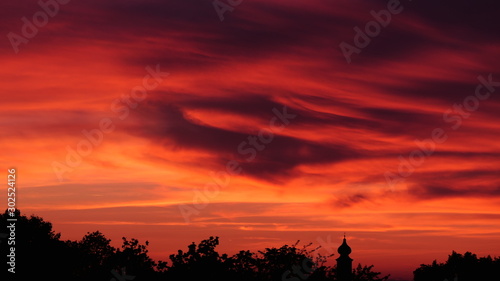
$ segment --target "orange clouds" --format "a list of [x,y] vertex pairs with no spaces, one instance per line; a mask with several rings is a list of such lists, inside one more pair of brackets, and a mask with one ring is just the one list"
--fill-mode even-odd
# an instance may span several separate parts
[[[247,1],[220,22],[210,2],[137,1],[69,3],[16,55],[8,45],[2,45],[2,99],[0,116],[2,167],[17,167],[21,211],[42,216],[67,238],[77,239],[97,228],[116,241],[123,235],[152,241],[154,258],[161,258],[190,243],[214,235],[221,236],[222,247],[229,252],[294,242],[298,239],[315,241],[317,237],[336,236],[348,230],[355,262],[369,263],[407,278],[415,267],[455,250],[497,255],[500,231],[498,224],[500,193],[498,139],[500,101],[497,87],[455,131],[442,115],[474,93],[480,76],[499,82],[496,29],[499,21],[491,8],[479,8],[471,15],[464,0],[446,4],[405,3],[405,12],[393,18],[391,24],[348,65],[338,47],[339,43],[352,37],[352,28],[369,20],[369,11],[382,9],[384,3],[321,2]],[[446,129],[448,138],[392,192],[383,175],[387,171],[397,171],[400,155],[407,156],[418,147],[414,141],[428,138],[437,127]],[[81,130],[97,129],[102,118],[111,118],[116,126],[60,183],[52,167],[53,161],[65,162],[67,145],[74,148],[84,137]],[[214,180],[210,173],[224,171],[229,160],[239,162],[243,172],[233,175],[187,225],[178,206],[193,204],[193,194]],[[146,66],[158,66],[169,76],[120,121],[110,105],[143,83]],[[252,157],[239,153],[239,145],[269,128],[275,109],[285,108],[296,116]],[[0,10],[7,25],[1,28],[5,35],[14,29],[22,16],[33,14],[37,4],[13,7],[12,15]]]

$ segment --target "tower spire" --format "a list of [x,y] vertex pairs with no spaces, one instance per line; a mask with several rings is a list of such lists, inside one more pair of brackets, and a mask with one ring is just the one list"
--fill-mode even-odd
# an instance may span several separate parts
[[345,232],[344,233],[343,243],[339,246],[338,251],[340,255],[336,260],[337,260],[337,280],[342,281],[352,281],[352,261],[353,261],[349,256],[352,250],[351,249],[347,244]]

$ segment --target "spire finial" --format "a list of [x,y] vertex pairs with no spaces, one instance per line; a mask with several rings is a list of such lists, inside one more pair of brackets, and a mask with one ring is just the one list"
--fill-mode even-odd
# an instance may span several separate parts
[[346,239],[346,233],[344,231],[344,239]]

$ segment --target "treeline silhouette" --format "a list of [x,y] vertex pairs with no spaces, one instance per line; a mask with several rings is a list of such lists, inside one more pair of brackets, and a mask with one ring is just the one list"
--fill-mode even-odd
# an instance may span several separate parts
[[[9,253],[11,247],[7,242],[7,238],[0,238],[0,247],[3,259],[0,280],[21,280],[25,281],[37,279],[83,281],[119,281],[132,280],[136,281],[149,280],[179,281],[190,280],[223,281],[227,280],[236,281],[335,281],[336,268],[324,265],[330,256],[325,256],[315,252],[320,248],[310,249],[311,244],[298,248],[297,243],[291,246],[285,245],[279,248],[267,248],[257,253],[249,251],[240,251],[234,255],[220,254],[215,250],[219,243],[219,237],[210,237],[198,244],[192,243],[187,248],[169,256],[169,261],[153,261],[148,254],[148,240],[143,245],[136,239],[122,238],[121,248],[114,248],[104,234],[98,231],[87,233],[80,241],[60,240],[60,233],[55,233],[50,222],[45,221],[40,217],[32,215],[28,217],[16,210],[15,247],[15,274],[9,273],[8,259],[4,253]],[[379,277],[381,273],[372,270],[373,266],[359,266],[354,269],[355,281],[386,281],[389,276]],[[7,211],[0,216],[0,233],[7,229],[9,215]]]
[[[16,210],[15,249],[15,274],[9,273],[8,256],[4,253],[9,253],[11,245],[7,243],[8,239],[0,236],[0,246],[2,258],[2,270],[0,280],[32,280],[36,279],[86,281],[121,281],[132,280],[136,281],[149,280],[176,281],[184,280],[223,281],[336,281],[336,266],[326,266],[327,259],[334,255],[325,256],[318,253],[320,247],[312,248],[310,244],[297,248],[298,242],[291,246],[287,245],[277,248],[267,248],[256,253],[249,251],[240,251],[234,255],[220,254],[215,250],[219,243],[219,237],[210,237],[197,244],[193,243],[187,246],[187,250],[180,250],[169,256],[169,261],[155,261],[148,256],[148,240],[143,245],[136,239],[122,238],[122,245],[118,248],[111,246],[111,240],[99,231],[89,232],[79,241],[61,240],[60,235],[52,230],[52,224],[35,215],[28,217]],[[450,281],[458,274],[460,281],[477,280],[500,280],[500,279],[468,279],[468,272],[493,272],[495,268],[498,277],[500,258],[477,258],[468,252],[464,256],[454,253],[445,264],[422,265],[415,272],[415,281],[443,281],[445,277]],[[385,281],[390,276],[381,276],[380,272],[373,271],[373,265],[363,266],[359,264],[353,271],[353,281]],[[6,210],[0,217],[0,233],[7,232],[9,214]]]
[[500,280],[500,257],[496,257],[492,258],[491,256],[477,258],[476,254],[468,252],[462,255],[453,251],[451,255],[449,255],[447,261],[443,263],[439,263],[435,260],[430,264],[422,264],[414,272],[414,281],[440,281],[447,280],[451,281],[455,280],[460,281],[496,281]]

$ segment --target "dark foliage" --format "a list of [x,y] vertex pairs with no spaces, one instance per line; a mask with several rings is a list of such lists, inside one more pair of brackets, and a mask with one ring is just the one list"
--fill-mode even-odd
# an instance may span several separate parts
[[[8,237],[1,237],[0,244],[3,259],[0,280],[32,280],[37,279],[86,281],[165,280],[171,281],[190,280],[221,281],[229,280],[248,281],[335,281],[335,268],[324,265],[329,257],[318,254],[319,247],[310,250],[311,243],[298,249],[298,242],[291,246],[285,245],[279,248],[268,248],[257,253],[241,251],[234,255],[220,254],[216,251],[219,241],[219,237],[210,237],[197,245],[193,242],[188,246],[186,251],[181,250],[169,256],[170,262],[152,260],[148,255],[148,240],[143,245],[136,239],[122,238],[122,248],[114,248],[104,234],[98,231],[88,233],[79,241],[60,241],[60,234],[52,231],[52,224],[36,216],[27,217],[16,211],[15,248],[15,275],[8,272],[7,256],[2,253],[9,253]],[[356,281],[385,281],[387,277],[379,278],[380,273],[372,271],[372,266],[359,266],[353,272]],[[6,229],[9,217],[7,210],[0,218],[0,228]]]
[[493,258],[490,256],[478,258],[475,254],[468,252],[462,255],[453,251],[451,255],[448,256],[448,260],[444,263],[439,263],[435,260],[430,264],[423,264],[414,271],[414,281],[440,281],[447,280],[451,281],[455,280],[464,281],[493,280],[500,280],[500,257]]

